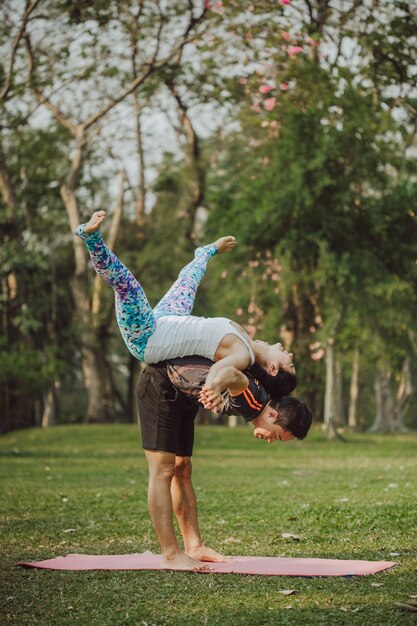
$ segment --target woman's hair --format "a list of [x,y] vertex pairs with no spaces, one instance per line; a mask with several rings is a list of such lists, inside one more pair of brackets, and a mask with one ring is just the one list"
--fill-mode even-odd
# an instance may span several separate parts
[[295,388],[297,384],[296,374],[282,369],[281,368],[275,376],[268,374],[266,370],[261,366],[256,363],[249,368],[254,377],[256,378],[272,398],[276,398],[289,395]]
[[304,439],[308,432],[312,423],[312,413],[309,407],[304,402],[292,397],[283,397],[271,400],[270,407],[279,413],[275,423],[281,426],[284,430],[289,432],[299,439]]

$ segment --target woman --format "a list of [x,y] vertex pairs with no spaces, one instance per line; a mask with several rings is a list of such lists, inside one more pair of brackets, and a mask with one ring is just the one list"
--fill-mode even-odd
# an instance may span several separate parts
[[[204,356],[215,362],[208,375],[202,395],[206,408],[216,409],[221,401],[221,395],[213,381],[220,369],[229,365],[241,370],[257,363],[260,374],[267,373],[262,383],[272,395],[287,395],[295,386],[295,371],[292,362],[292,354],[285,351],[280,343],[270,345],[262,341],[253,341],[242,327],[227,318],[208,318],[191,316],[197,289],[205,273],[208,262],[215,254],[230,252],[237,243],[233,236],[222,237],[213,243],[197,249],[193,260],[181,270],[177,280],[153,310],[142,287],[132,274],[106,246],[101,236],[100,227],[106,216],[105,210],[93,213],[88,223],[77,226],[76,233],[85,243],[89,251],[93,266],[100,277],[113,287],[115,294],[116,318],[123,338],[128,349],[136,358],[149,364],[177,357],[196,355]],[[275,389],[279,371],[286,373],[292,389]],[[268,379],[272,387],[264,384]]]

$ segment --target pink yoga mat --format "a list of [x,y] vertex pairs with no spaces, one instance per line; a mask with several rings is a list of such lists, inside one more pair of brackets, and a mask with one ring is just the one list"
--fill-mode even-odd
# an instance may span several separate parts
[[[209,568],[208,573],[215,573],[224,574],[228,573],[279,576],[348,576],[372,574],[395,566],[396,562],[305,558],[259,557],[237,556],[234,561],[229,563],[207,564]],[[109,555],[96,555],[72,554],[62,557],[32,563],[26,562],[17,563],[22,566],[58,570],[161,570],[161,556],[148,552],[141,554]]]

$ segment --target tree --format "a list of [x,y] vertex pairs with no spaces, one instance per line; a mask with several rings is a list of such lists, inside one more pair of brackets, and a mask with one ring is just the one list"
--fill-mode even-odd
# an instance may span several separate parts
[[[77,189],[89,148],[114,109],[139,89],[150,83],[153,76],[168,65],[190,39],[204,17],[204,11],[196,17],[191,5],[184,3],[183,7],[162,11],[158,4],[140,2],[135,14],[134,3],[126,3],[119,19],[116,5],[108,1],[97,7],[80,5],[75,12],[72,3],[64,3],[57,8],[50,2],[45,3],[51,17],[46,21],[42,13],[38,17],[43,29],[43,38],[36,40],[36,33],[26,28],[25,39],[29,68],[30,87],[38,103],[46,108],[61,126],[68,131],[72,148],[69,167],[60,187],[61,196],[65,207],[71,232],[81,222]],[[98,333],[100,326],[94,320],[97,310],[92,308],[88,282],[87,261],[82,242],[75,238],[73,242],[75,273],[71,286],[79,322],[83,359],[84,378],[88,392],[87,419],[94,420],[109,418],[113,412],[111,386],[107,383],[109,370],[103,334]],[[140,56],[135,48],[130,51],[124,46],[120,55],[120,71],[115,53],[116,39],[110,30],[116,25],[119,44],[124,42],[120,37],[130,29],[136,29],[142,35]],[[48,45],[59,23],[62,36],[59,45]],[[84,90],[90,87],[97,89],[97,96],[80,101],[79,94],[84,98]],[[124,57],[125,53],[134,55],[134,63],[125,69]],[[179,33],[174,33],[173,21],[182,19],[183,25]],[[88,43],[77,45],[77,39],[82,35]],[[107,92],[111,83],[116,97]],[[108,93],[100,93],[99,85]],[[102,83],[103,78],[112,78]],[[72,88],[75,82],[77,92]]]
[[[275,251],[282,269],[279,285],[280,307],[270,314],[276,329],[285,321],[284,333],[298,357],[300,379],[309,380],[312,389],[310,357],[327,351],[326,414],[329,423],[340,416],[341,408],[338,378],[334,374],[337,361],[338,339],[346,325],[360,334],[360,324],[368,324],[366,313],[375,283],[383,285],[406,276],[411,288],[416,228],[414,198],[403,190],[415,187],[415,169],[405,148],[413,141],[414,130],[409,121],[410,94],[394,101],[385,88],[392,79],[391,66],[382,74],[369,71],[376,66],[370,41],[381,41],[376,20],[368,12],[366,25],[373,36],[367,39],[355,19],[354,4],[348,18],[337,23],[328,3],[320,3],[324,11],[306,25],[312,38],[310,53],[302,41],[303,33],[293,36],[286,31],[284,38],[293,45],[270,55],[270,68],[260,76],[255,73],[246,79],[247,93],[238,117],[243,134],[252,140],[244,146],[236,139],[241,151],[237,160],[234,148],[220,158],[223,177],[215,181],[219,190],[213,198],[222,204],[211,212],[211,225],[232,225],[237,235],[255,250],[267,249]],[[351,69],[342,63],[342,42],[347,32],[361,44],[364,60]],[[317,53],[318,36],[331,36],[335,29],[340,40],[334,62],[322,61]],[[384,34],[395,32],[397,43],[403,43],[409,30],[405,23],[400,31],[394,12]],[[396,233],[397,249],[392,249],[386,228]],[[406,118],[398,119],[394,106],[400,106]],[[401,82],[411,78],[406,72],[395,78]],[[410,58],[408,54],[401,58],[402,69]],[[386,18],[384,4],[377,19]],[[307,3],[311,9],[310,18],[314,17],[314,3]],[[353,341],[348,349],[355,350],[357,342]],[[383,341],[394,335],[392,328]]]

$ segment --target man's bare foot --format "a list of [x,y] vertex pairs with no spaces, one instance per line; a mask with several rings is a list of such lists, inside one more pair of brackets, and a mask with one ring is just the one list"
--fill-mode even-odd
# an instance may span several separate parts
[[191,550],[187,552],[188,556],[199,561],[205,562],[220,563],[232,562],[234,560],[233,557],[227,556],[220,553],[211,548],[204,546]]
[[169,559],[163,556],[161,565],[162,569],[176,570],[195,571],[209,571],[209,568],[201,563],[201,561],[194,559],[182,552]]
[[84,230],[87,234],[95,232],[99,230],[101,225],[106,217],[106,211],[98,211],[93,213],[90,219],[86,224]]
[[236,238],[233,236],[226,236],[220,238],[214,242],[213,242],[216,247],[217,247],[218,251],[219,254],[223,253],[227,253],[232,251],[236,244]]

